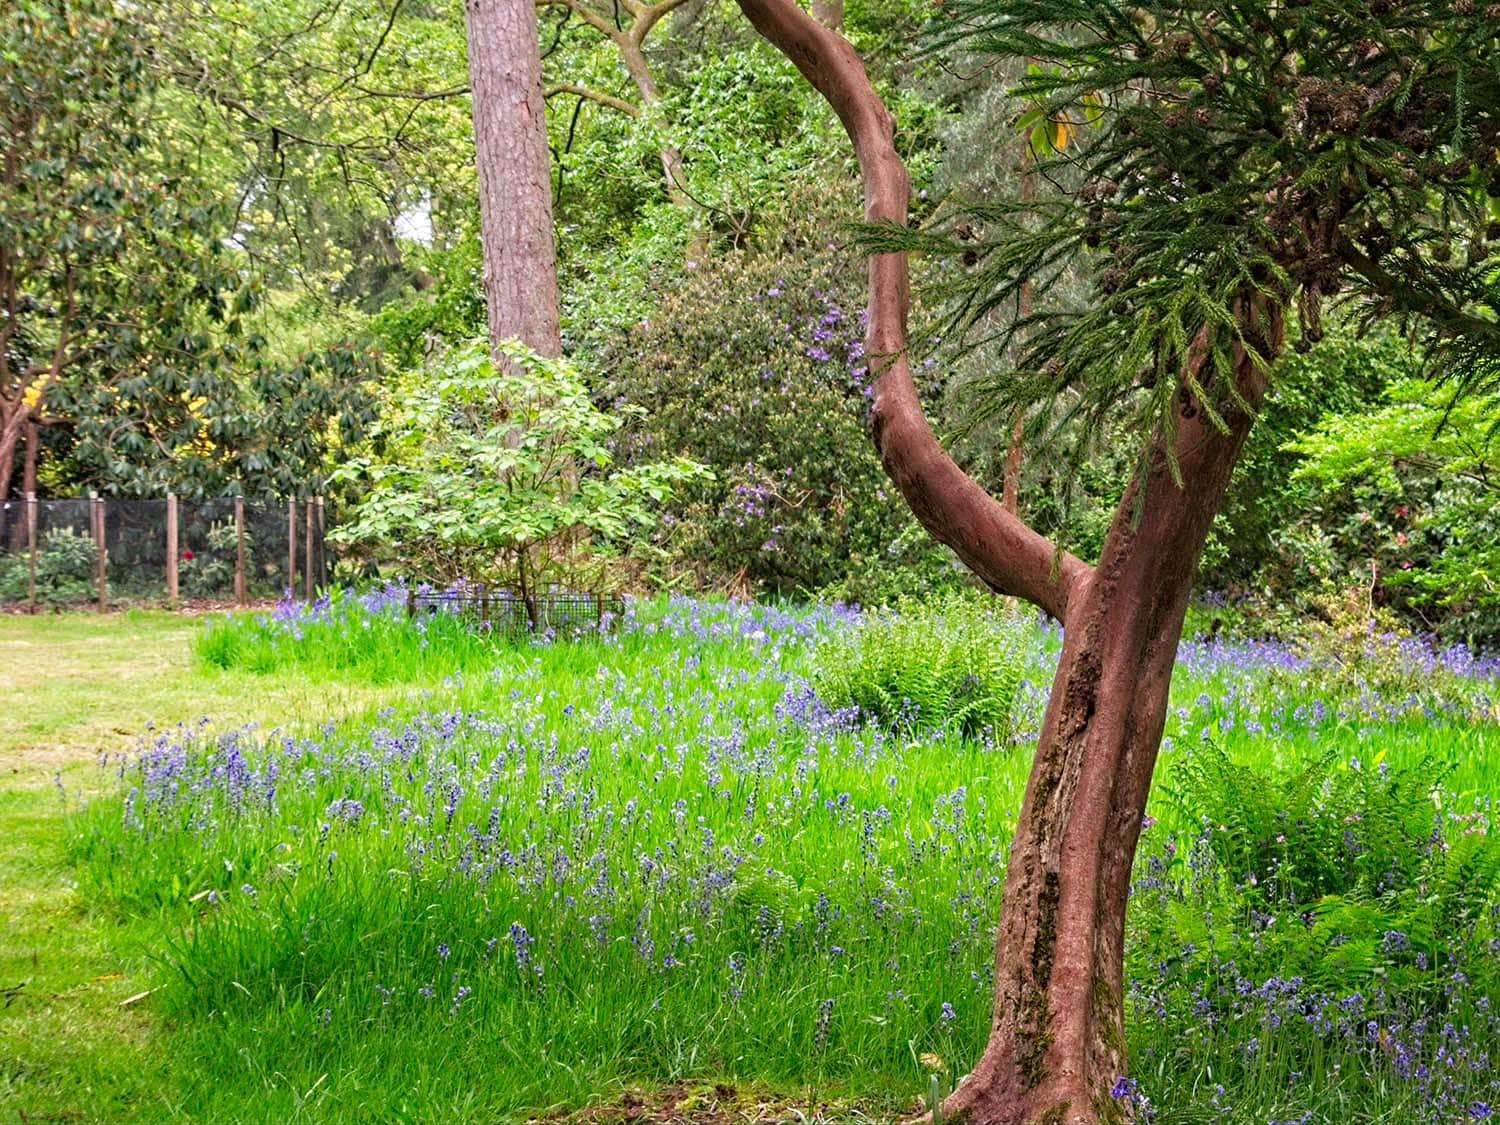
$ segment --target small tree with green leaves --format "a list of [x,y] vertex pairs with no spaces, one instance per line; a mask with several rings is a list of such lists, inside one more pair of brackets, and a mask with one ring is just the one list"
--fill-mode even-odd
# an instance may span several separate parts
[[1455,404],[1448,389],[1422,378],[1394,382],[1386,391],[1384,404],[1373,410],[1332,415],[1286,447],[1305,456],[1293,475],[1337,492],[1364,498],[1368,504],[1338,538],[1343,554],[1375,568],[1382,583],[1408,595],[1417,606],[1438,610],[1444,631],[1487,643],[1500,633],[1500,427],[1500,394],[1477,394]]
[[[893,143],[894,123],[851,46],[788,0],[738,0],[747,16],[829,100],[851,135],[864,177],[866,218],[874,222],[867,351],[876,379],[871,429],[884,463],[920,520],[995,589],[1027,598],[1065,622],[1065,639],[1007,869],[997,940],[994,1011],[986,1050],[940,1110],[944,1120],[1076,1122],[1128,1117],[1121,958],[1131,869],[1162,731],[1176,648],[1201,550],[1294,321],[1298,347],[1316,346],[1330,301],[1368,319],[1403,319],[1456,391],[1500,383],[1500,276],[1490,242],[1500,189],[1500,5],[1464,0],[1444,5],[1395,0],[1346,5],[1335,0],[951,0],[942,47],[1035,61],[1017,91],[1053,117],[1093,121],[1075,143],[1036,162],[1049,193],[975,209],[963,218],[971,242],[907,230],[908,177]],[[1012,319],[1018,362],[976,397],[974,413],[1026,411],[1101,424],[1123,412],[1136,423],[1135,466],[1094,566],[1060,550],[985,493],[938,444],[917,399],[907,353],[908,249],[957,250],[958,321],[969,324],[1032,288],[1036,309]],[[1082,263],[1094,286],[1087,303],[1056,301],[1053,287],[1066,267]]]
[[474,579],[503,585],[521,596],[534,627],[538,622],[537,597],[554,585],[597,590],[606,578],[599,546],[623,543],[630,534],[649,528],[676,485],[707,475],[702,466],[681,456],[613,471],[612,437],[622,420],[593,406],[579,374],[567,361],[542,358],[516,341],[503,341],[496,350],[507,361],[497,367],[479,342],[453,355],[439,370],[412,379],[393,399],[375,437],[384,454],[381,459],[352,459],[338,476],[370,486],[352,521],[331,535],[337,541],[363,545],[398,562],[414,578],[445,583]]

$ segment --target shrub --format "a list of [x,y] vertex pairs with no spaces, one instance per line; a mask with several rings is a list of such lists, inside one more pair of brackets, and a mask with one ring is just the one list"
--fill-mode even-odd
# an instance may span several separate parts
[[1332,697],[1366,697],[1395,703],[1407,698],[1428,699],[1441,695],[1453,699],[1476,698],[1469,678],[1476,654],[1463,643],[1441,646],[1409,632],[1395,613],[1374,603],[1369,589],[1351,588],[1308,600],[1309,615],[1288,623],[1285,632],[1292,647],[1305,658],[1305,665],[1297,674],[1304,685]]
[[513,340],[500,344],[507,361],[497,369],[484,343],[474,343],[395,397],[383,428],[386,456],[378,461],[350,460],[338,475],[371,484],[353,519],[329,538],[391,553],[410,576],[447,583],[468,578],[500,583],[518,592],[534,625],[538,622],[536,597],[559,581],[576,589],[599,589],[601,575],[587,548],[605,539],[621,541],[656,522],[655,505],[667,499],[676,486],[704,475],[704,467],[681,456],[614,469],[607,442],[621,422],[592,405],[577,373],[566,361],[541,358]]
[[[789,593],[835,588],[838,596],[866,601],[914,591],[948,573],[947,555],[924,534],[904,534],[914,521],[880,464],[865,428],[871,391],[863,350],[863,271],[857,255],[829,235],[837,229],[833,215],[852,213],[854,202],[804,190],[790,225],[779,237],[707,260],[662,297],[659,309],[600,357],[608,376],[600,390],[601,401],[643,405],[646,414],[621,436],[620,453],[626,463],[683,453],[714,468],[714,478],[688,488],[659,540],[675,557],[696,566],[707,584],[743,585]],[[910,572],[912,562],[926,568],[919,576]]]
[[[195,552],[186,552],[178,565],[183,589],[188,595],[206,597],[224,593],[233,587],[238,540],[234,520],[213,521],[206,536],[205,548]],[[253,557],[254,539],[248,528],[245,534],[245,548],[247,557]]]
[[1450,636],[1486,642],[1500,635],[1500,492],[1495,483],[1500,395],[1476,395],[1455,404],[1448,386],[1410,377],[1387,387],[1387,405],[1377,410],[1328,415],[1317,428],[1285,446],[1306,457],[1295,474],[1318,487],[1328,508],[1341,501],[1349,510],[1348,519],[1331,519],[1323,512],[1303,534],[1305,566],[1334,580],[1376,580],[1376,592],[1395,603],[1423,607],[1425,618]]
[[1011,732],[1011,714],[1025,663],[1018,619],[989,594],[953,594],[928,604],[905,599],[891,612],[868,616],[859,627],[820,646],[814,654],[813,682],[819,696],[832,708],[856,707],[872,720],[893,729],[909,731],[946,726],[969,736],[987,735],[996,743],[1008,742]]
[[[36,598],[44,604],[57,605],[89,599],[93,594],[97,549],[91,538],[67,526],[46,531],[38,543],[36,574]],[[22,601],[28,598],[30,575],[29,556],[24,552],[10,555],[0,561],[0,600]]]

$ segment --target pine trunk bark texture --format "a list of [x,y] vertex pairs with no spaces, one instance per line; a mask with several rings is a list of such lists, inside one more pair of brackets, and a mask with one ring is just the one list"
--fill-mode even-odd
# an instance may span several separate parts
[[484,263],[484,285],[491,342],[515,337],[543,356],[556,357],[561,354],[559,311],[552,212],[552,184],[545,118],[536,12],[533,0],[465,0],[465,10]]

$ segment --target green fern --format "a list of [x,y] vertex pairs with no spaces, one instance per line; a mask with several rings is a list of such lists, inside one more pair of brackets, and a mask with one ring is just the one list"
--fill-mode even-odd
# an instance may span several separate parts
[[1018,621],[990,596],[972,593],[953,595],[933,603],[901,602],[893,612],[869,618],[850,636],[827,641],[814,653],[813,683],[820,696],[833,707],[858,707],[871,721],[904,733],[943,727],[973,738],[987,733],[999,744],[1010,739],[1011,715],[1024,668]]
[[1342,760],[1331,750],[1284,768],[1235,762],[1217,745],[1208,741],[1193,750],[1177,765],[1177,785],[1171,796],[1189,819],[1206,818],[1211,829],[1207,842],[1228,876],[1238,882],[1260,887],[1265,897],[1311,901],[1357,891],[1374,895],[1411,883],[1420,864],[1433,813],[1428,793],[1442,779],[1443,767],[1428,758],[1394,769],[1381,768],[1381,754],[1368,764]]

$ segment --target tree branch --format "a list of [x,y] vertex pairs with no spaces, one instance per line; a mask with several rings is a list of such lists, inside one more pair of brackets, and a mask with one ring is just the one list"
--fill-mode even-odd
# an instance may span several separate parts
[[638,107],[625,100],[585,86],[570,83],[550,84],[544,90],[544,99],[549,99],[555,95],[566,94],[574,95],[614,109],[633,117],[639,116],[640,111]]
[[639,47],[656,23],[666,15],[687,2],[687,0],[661,0],[657,4],[631,9],[636,17],[629,31],[630,37]]
[[368,87],[356,83],[354,89],[362,95],[373,98],[407,100],[422,102],[468,96],[471,91],[467,84],[444,90],[432,91],[382,90]]
[[1347,237],[1337,240],[1337,251],[1350,268],[1395,303],[1396,310],[1420,315],[1456,336],[1478,336],[1494,341],[1500,340],[1500,327],[1493,321],[1469,313],[1431,286],[1426,285],[1415,270],[1404,270],[1399,274],[1389,271],[1361,251]]
[[[906,254],[884,253],[869,256],[869,316],[866,350],[874,380],[873,436],[884,466],[922,524],[995,590],[1025,598],[1065,622],[1072,593],[1092,574],[1092,567],[1055,546],[1001,506],[955,463],[939,444],[922,409],[910,371],[906,322],[910,296]],[[845,39],[816,22],[792,0],[738,0],[739,6],[759,33],[784,53],[833,107],[853,141],[863,179],[866,220],[906,225],[909,186],[906,170],[893,145],[894,120],[873,88],[857,54]]]
[[580,0],[537,0],[538,6],[549,5],[562,6],[573,12],[581,19],[611,40],[618,40],[622,34],[611,22],[595,12]]
[[331,150],[378,151],[378,147],[373,141],[355,142],[342,142],[319,139],[287,128],[273,121],[268,114],[238,99],[208,83],[205,64],[202,77],[182,70],[173,75],[189,84],[193,90],[210,101],[245,118],[267,131],[275,144],[282,138],[314,148]]

